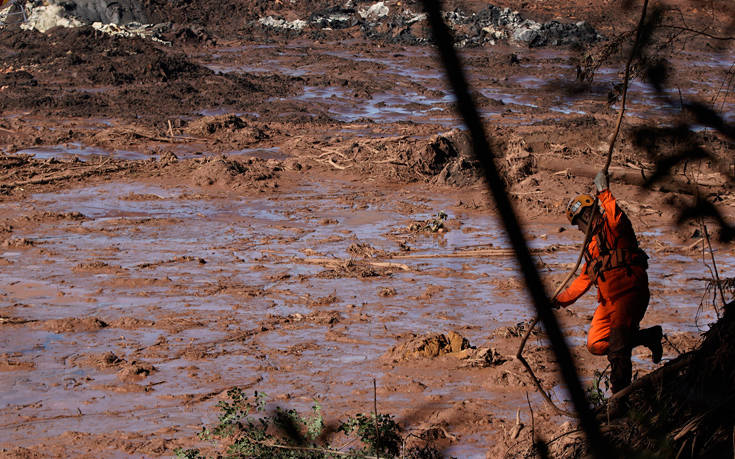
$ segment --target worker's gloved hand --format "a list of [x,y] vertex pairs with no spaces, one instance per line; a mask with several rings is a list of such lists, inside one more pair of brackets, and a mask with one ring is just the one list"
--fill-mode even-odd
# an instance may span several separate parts
[[607,174],[602,169],[595,175],[594,181],[598,193],[608,189],[609,186]]

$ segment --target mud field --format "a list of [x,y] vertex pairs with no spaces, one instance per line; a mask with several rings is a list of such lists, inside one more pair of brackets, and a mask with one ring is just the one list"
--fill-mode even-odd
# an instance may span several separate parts
[[[514,357],[526,322],[535,316],[504,232],[483,183],[425,24],[404,11],[422,12],[419,2],[384,2],[393,12],[383,18],[360,18],[371,2],[347,2],[354,6],[255,1],[187,10],[183,3],[142,3],[151,23],[172,21],[155,40],[107,35],[89,26],[40,32],[8,26],[0,30],[0,380],[0,446],[3,456],[170,457],[177,447],[207,447],[196,434],[217,419],[216,405],[231,387],[268,393],[269,404],[307,410],[317,400],[329,422],[372,409],[374,378],[379,411],[392,414],[408,432],[434,432],[443,455],[461,457],[511,457],[530,444],[530,404],[536,432],[550,438],[576,427],[572,419],[552,415]],[[619,109],[624,53],[603,61],[592,81],[579,81],[581,56],[637,24],[638,4],[626,11],[603,1],[554,7],[550,2],[498,2],[539,23],[587,24],[526,42],[482,32],[467,18],[488,5],[483,2],[452,2],[461,53],[495,156],[550,292],[574,265],[583,236],[566,222],[564,207],[575,194],[592,191],[592,177],[603,165]],[[716,316],[707,287],[711,266],[699,226],[692,221],[676,226],[678,214],[699,193],[733,221],[733,140],[689,119],[682,109],[685,99],[716,105],[726,123],[735,123],[732,43],[696,37],[660,51],[672,68],[663,93],[636,77],[629,88],[626,114],[612,164],[612,190],[630,217],[650,260],[651,304],[642,326],[662,324],[670,342],[664,346],[665,361],[693,347]],[[711,158],[677,167],[668,179],[643,188],[655,165],[636,132],[646,126],[681,128],[683,122],[693,127],[691,140],[711,152]],[[586,330],[597,302],[592,292],[558,314],[586,386],[608,360],[586,352]],[[560,405],[568,401],[547,342],[541,332],[529,341],[525,355]],[[718,225],[710,224],[719,275],[733,278],[735,248],[718,240]],[[691,27],[712,26],[712,35],[728,28],[729,13],[710,25],[712,17],[684,1],[679,4]],[[634,371],[643,376],[654,368],[647,349],[634,350]],[[448,346],[427,354],[420,346],[441,341],[437,333],[450,337]],[[676,153],[679,144],[664,137],[657,149]],[[517,413],[526,427],[512,439]],[[303,18],[304,29],[284,27]]]

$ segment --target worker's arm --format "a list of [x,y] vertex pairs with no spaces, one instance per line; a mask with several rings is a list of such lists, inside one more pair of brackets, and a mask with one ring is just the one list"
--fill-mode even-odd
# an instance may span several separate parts
[[573,283],[556,297],[556,303],[560,306],[565,307],[572,304],[588,290],[592,283],[590,278],[586,272],[586,264],[583,266],[582,273],[572,282]]
[[622,210],[616,205],[616,200],[608,188],[600,192],[599,192],[597,196],[601,206],[604,211],[604,217],[613,229],[619,223],[622,215]]
[[601,170],[595,176],[594,181],[597,191],[597,197],[601,207],[604,211],[604,217],[608,222],[610,226],[614,228],[619,222],[622,215],[621,209],[616,205],[616,201],[609,189],[609,182],[608,177],[605,171]]

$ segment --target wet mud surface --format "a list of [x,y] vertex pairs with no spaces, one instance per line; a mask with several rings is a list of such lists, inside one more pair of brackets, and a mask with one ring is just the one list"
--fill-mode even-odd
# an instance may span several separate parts
[[[342,37],[276,34],[262,28],[229,26],[239,32],[202,42],[181,40],[169,48],[140,39],[110,38],[89,29],[52,29],[47,35],[12,29],[2,31],[0,149],[0,337],[0,443],[5,453],[129,457],[171,455],[175,447],[201,445],[195,434],[216,419],[215,404],[234,386],[268,393],[272,404],[307,410],[316,399],[329,420],[372,409],[374,377],[379,407],[414,432],[444,428],[443,453],[460,457],[499,457],[525,445],[509,436],[519,407],[528,426],[527,394],[533,405],[537,430],[553,437],[567,419],[551,415],[515,357],[524,322],[534,317],[503,231],[482,181],[433,48],[366,38],[361,28],[333,31]],[[580,52],[566,47],[529,48],[504,43],[461,50],[497,158],[543,275],[552,292],[576,260],[582,236],[566,222],[562,209],[573,195],[591,191],[591,177],[602,166],[620,103],[608,99],[621,79],[622,63],[613,61],[599,69],[593,82],[575,82]],[[654,170],[651,160],[635,146],[631,128],[651,122],[674,125],[682,117],[679,95],[707,101],[716,96],[726,121],[733,122],[735,98],[721,89],[733,62],[733,51],[696,48],[674,55],[670,99],[637,81],[630,88],[624,128],[612,165],[613,191],[631,218],[650,260],[651,304],[642,326],[661,323],[671,342],[664,347],[667,359],[692,348],[716,314],[703,294],[709,277],[696,225],[674,226],[679,209],[692,200],[691,171],[677,170],[671,181],[646,190],[641,179]],[[697,130],[697,136],[720,160],[698,166],[697,179],[727,217],[733,214],[732,180],[726,167],[733,145],[711,131]],[[592,293],[558,314],[586,385],[608,361],[585,350],[586,331],[596,303]],[[526,357],[560,404],[567,400],[543,332],[528,341]],[[718,269],[727,278],[735,267],[733,245],[715,243]],[[586,18],[604,35],[612,31],[598,8],[588,7]],[[654,369],[647,351],[634,351],[634,371],[644,374]],[[535,6],[523,13],[545,22],[554,16]],[[429,229],[441,210],[448,215],[441,233]],[[251,16],[280,12],[254,1]],[[456,344],[455,331],[477,349]],[[296,7],[288,20],[304,16]]]

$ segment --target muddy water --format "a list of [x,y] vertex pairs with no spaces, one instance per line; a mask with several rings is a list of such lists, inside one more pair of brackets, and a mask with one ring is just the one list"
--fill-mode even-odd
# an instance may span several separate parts
[[[12,236],[32,240],[34,245],[2,248],[0,259],[8,267],[0,272],[0,309],[3,317],[28,323],[2,325],[1,346],[5,360],[0,381],[5,389],[0,397],[0,438],[17,445],[66,432],[152,431],[175,425],[193,433],[214,417],[212,398],[234,385],[267,392],[287,405],[303,408],[318,398],[327,413],[367,411],[371,400],[370,379],[377,378],[382,408],[402,415],[421,405],[442,408],[467,399],[487,403],[496,417],[512,417],[512,410],[498,401],[506,396],[467,382],[482,379],[482,369],[440,374],[413,372],[408,380],[398,367],[385,366],[378,357],[411,334],[458,330],[476,345],[488,345],[493,330],[532,317],[512,257],[443,257],[464,248],[509,246],[492,213],[456,207],[463,195],[427,196],[421,187],[373,190],[360,184],[333,180],[307,183],[266,196],[196,195],[183,188],[120,183],[33,196],[26,207],[4,202],[0,211],[9,216],[80,212],[86,220],[34,220],[18,228]],[[650,274],[654,298],[645,324],[663,319],[668,333],[691,332],[705,278],[700,254],[662,251],[652,259]],[[558,225],[536,224],[527,230],[533,248],[557,247],[538,256],[550,271],[564,272],[576,258],[579,233],[559,230]],[[360,243],[384,252],[367,261],[403,263],[408,269],[375,270],[365,274],[337,269],[324,258],[351,259],[350,245]],[[411,222],[429,218],[444,209],[449,215],[447,234],[415,233],[406,230]],[[471,434],[447,453],[464,456],[485,452],[483,437]],[[640,228],[649,253],[673,245],[662,238],[667,228]],[[717,258],[721,271],[735,270],[735,253],[721,250]],[[566,330],[572,344],[584,343],[585,320]],[[573,308],[582,317],[593,313],[594,295],[588,294]],[[125,367],[149,364],[155,369],[134,379],[121,374]],[[125,362],[105,366],[100,354],[110,351]],[[78,319],[98,318],[110,326],[84,326]],[[713,319],[709,308],[697,316],[702,325]],[[417,380],[427,386],[418,393],[407,390]],[[638,355],[635,364],[647,370],[651,365]],[[400,258],[425,254],[426,258]]]
[[[269,46],[257,45],[223,49],[220,53],[201,57],[209,67],[222,72],[268,72],[309,78],[323,75],[325,66],[338,69],[335,73],[342,75],[341,69],[350,65],[366,69],[358,78],[369,76],[378,82],[394,81],[390,88],[372,90],[367,97],[357,97],[345,88],[306,86],[302,94],[281,99],[296,103],[313,104],[325,110],[336,120],[348,123],[365,117],[381,124],[399,121],[432,122],[449,128],[461,125],[452,108],[454,98],[446,85],[442,68],[431,48],[365,48],[353,47],[349,50],[295,43],[287,46]],[[559,116],[576,116],[619,110],[616,105],[607,106],[607,95],[621,80],[620,69],[616,67],[603,67],[598,70],[593,84],[572,96],[565,89],[573,86],[576,75],[576,53],[564,50],[533,50],[499,47],[495,49],[463,49],[469,80],[478,93],[491,100],[490,104],[479,101],[480,113],[497,123],[508,125],[526,124],[551,112]],[[684,98],[706,101],[715,101],[728,120],[735,115],[735,96],[726,89],[727,74],[732,64],[732,57],[714,53],[695,55],[684,53],[671,63],[698,74],[696,81],[674,81],[664,95],[659,95],[649,86],[638,81],[632,81],[628,95],[629,108],[627,116],[644,119],[674,116],[681,111],[679,90]],[[511,53],[517,57],[518,64],[508,65]],[[270,58],[264,62],[263,54]]]

